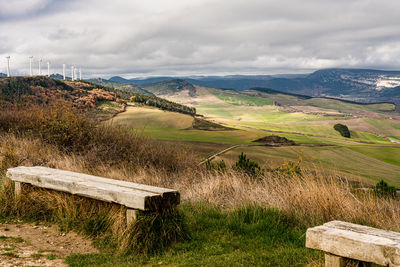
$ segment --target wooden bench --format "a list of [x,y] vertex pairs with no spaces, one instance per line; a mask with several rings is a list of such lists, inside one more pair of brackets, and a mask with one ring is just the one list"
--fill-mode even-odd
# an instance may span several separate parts
[[19,167],[8,169],[6,176],[15,183],[15,196],[20,197],[22,184],[29,184],[38,187],[69,193],[76,195],[108,202],[120,204],[127,208],[126,217],[128,225],[136,219],[137,211],[152,211],[162,208],[169,208],[179,204],[180,200],[180,194],[175,190],[145,185],[113,179],[109,179],[90,175],[67,171],[43,167],[24,167]]
[[[385,266],[396,267],[400,266],[400,233],[378,229],[340,221],[332,221],[323,225],[308,229],[306,235],[306,247],[321,250],[325,252],[325,266],[339,267],[349,266],[372,266],[372,263]],[[348,262],[356,262],[351,265]]]

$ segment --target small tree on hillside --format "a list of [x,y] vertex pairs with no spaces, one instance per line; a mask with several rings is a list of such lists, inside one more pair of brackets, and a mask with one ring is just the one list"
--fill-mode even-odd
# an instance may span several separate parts
[[379,197],[383,197],[394,198],[397,196],[396,188],[393,186],[389,186],[384,180],[380,180],[376,185],[374,189],[374,194]]
[[350,138],[350,132],[347,126],[342,124],[335,124],[334,127],[334,129],[340,133],[343,137]]
[[247,158],[247,156],[242,152],[239,156],[238,160],[235,164],[233,168],[238,171],[244,172],[250,176],[254,177],[258,177],[262,175],[264,171],[263,170],[259,165],[258,163],[251,160]]

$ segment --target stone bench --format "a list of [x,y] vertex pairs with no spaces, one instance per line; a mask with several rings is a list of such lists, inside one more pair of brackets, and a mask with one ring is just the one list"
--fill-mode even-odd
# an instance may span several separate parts
[[103,201],[122,205],[127,208],[126,217],[128,225],[136,219],[137,211],[153,211],[159,209],[172,207],[179,204],[180,200],[180,194],[175,190],[140,184],[124,181],[99,177],[85,174],[43,167],[24,167],[19,167],[8,169],[6,176],[15,183],[15,196],[20,197],[22,184],[29,184],[37,187],[70,193],[71,194]]
[[[306,247],[321,250],[325,252],[325,266],[339,267],[350,266],[372,266],[371,262],[383,266],[397,267],[400,266],[400,233],[378,229],[340,221],[331,221],[323,225],[308,229],[306,235]],[[352,265],[348,264],[353,261]]]

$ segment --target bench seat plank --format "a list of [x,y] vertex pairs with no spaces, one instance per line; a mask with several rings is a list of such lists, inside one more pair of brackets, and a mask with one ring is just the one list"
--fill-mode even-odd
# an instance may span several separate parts
[[306,247],[316,249],[342,257],[353,259],[365,262],[372,262],[380,265],[396,267],[400,265],[400,233],[378,229],[340,221],[333,221],[323,225],[308,229],[306,235]]
[[42,167],[20,167],[8,169],[7,177],[16,182],[21,182],[48,189],[56,190],[109,202],[117,203],[133,209],[146,210],[152,209],[156,205],[160,205],[170,204],[179,204],[179,194],[176,190],[143,185],[127,182],[67,171]]

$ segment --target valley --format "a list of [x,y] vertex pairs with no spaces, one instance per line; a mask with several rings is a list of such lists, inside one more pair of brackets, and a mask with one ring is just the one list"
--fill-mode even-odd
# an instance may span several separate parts
[[[328,172],[336,172],[355,180],[361,180],[370,184],[383,179],[396,186],[400,186],[400,146],[389,138],[400,138],[400,114],[395,112],[395,105],[389,103],[373,104],[362,104],[334,99],[307,97],[258,88],[241,92],[204,87],[177,80],[169,80],[147,85],[142,87],[160,97],[185,105],[195,107],[198,115],[209,121],[233,129],[228,131],[212,131],[193,129],[194,118],[189,115],[157,110],[139,105],[128,106],[127,111],[120,114],[112,120],[113,124],[129,125],[139,132],[154,138],[189,147],[202,155],[199,161],[233,145],[239,146],[212,159],[217,162],[223,160],[231,166],[242,151],[266,168],[273,168],[289,161],[295,162],[301,157],[303,167],[317,167]],[[276,135],[285,137],[296,142],[297,146],[272,147],[254,143],[254,140],[269,135]],[[346,124],[351,132],[351,138],[343,138],[332,126],[338,123]]]

